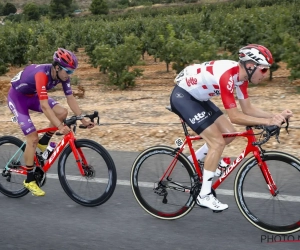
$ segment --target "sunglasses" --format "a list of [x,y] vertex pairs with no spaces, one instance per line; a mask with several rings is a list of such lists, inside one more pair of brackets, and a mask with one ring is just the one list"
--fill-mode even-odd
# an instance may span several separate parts
[[262,73],[264,74],[268,71],[269,67],[260,65],[254,65],[254,67],[258,68],[261,72]]
[[70,75],[74,73],[74,70],[72,70],[65,68],[61,66],[59,67],[64,70],[64,72],[65,70],[67,74]]

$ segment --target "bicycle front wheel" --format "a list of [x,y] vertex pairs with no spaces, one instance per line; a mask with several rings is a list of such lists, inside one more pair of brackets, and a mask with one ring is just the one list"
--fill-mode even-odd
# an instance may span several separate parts
[[84,172],[84,176],[79,172],[77,163],[73,153],[71,147],[67,146],[62,153],[59,159],[58,166],[58,174],[60,182],[64,190],[69,197],[80,205],[92,207],[94,206],[98,206],[106,202],[112,195],[116,186],[117,174],[114,162],[107,150],[99,144],[91,140],[85,139],[80,139],[75,141],[76,148],[82,152],[88,164],[83,163],[82,159],[80,159]]
[[131,174],[131,185],[134,196],[142,208],[147,212],[153,216],[160,219],[171,220],[177,219],[183,217],[191,211],[195,204],[194,197],[191,190],[195,183],[194,178],[195,170],[187,158],[182,154],[177,154],[177,150],[173,148],[165,146],[156,146],[145,150],[137,157],[132,167]]
[[259,167],[256,160],[253,156],[243,164],[236,175],[234,186],[235,194],[235,199],[240,210],[246,219],[256,227],[266,232],[276,234],[289,234],[294,233],[300,230],[300,215],[299,211],[300,203],[300,163],[299,159],[291,155],[284,153],[275,151],[265,152],[263,158],[276,185],[278,192],[275,196],[271,195],[269,188]]
[[14,198],[18,198],[24,196],[30,191],[23,186],[23,182],[26,178],[26,175],[22,175],[15,172],[11,172],[10,169],[17,171],[22,170],[21,166],[25,166],[24,158],[23,154],[25,149],[25,144],[19,139],[15,137],[11,136],[4,136],[0,138],[0,160],[2,165],[1,169],[0,184],[0,192],[9,197]]

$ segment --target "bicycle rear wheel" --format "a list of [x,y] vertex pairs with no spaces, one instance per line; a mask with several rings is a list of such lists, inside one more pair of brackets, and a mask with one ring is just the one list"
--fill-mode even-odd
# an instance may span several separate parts
[[[192,189],[195,185],[194,174],[195,176],[195,170],[187,158],[181,153],[177,155],[177,150],[173,148],[165,146],[156,146],[147,149],[138,156],[133,164],[131,172],[131,185],[134,196],[137,201],[144,210],[153,216],[160,219],[171,220],[177,219],[183,217],[191,211],[195,204],[194,195]],[[166,175],[161,181],[161,179],[173,161],[174,163],[174,167],[171,173]]]
[[64,150],[59,158],[58,167],[58,174],[61,185],[68,196],[74,201],[81,205],[91,207],[100,205],[106,202],[112,195],[116,187],[117,175],[115,165],[110,155],[104,147],[94,141],[86,139],[80,139],[75,141],[76,147],[82,151],[86,160],[89,163],[85,166],[81,160],[85,173],[84,177],[80,174],[74,155],[70,146],[68,145]]
[[[23,153],[25,149],[25,144],[19,139],[15,137],[11,136],[4,136],[0,138],[0,161],[2,165],[1,169],[0,184],[0,192],[9,197],[14,198],[18,198],[24,196],[30,191],[23,186],[23,182],[26,178],[26,176],[13,172],[9,171],[9,169],[20,170],[24,170],[19,167],[25,166]],[[9,167],[6,170],[6,164]]]
[[300,215],[299,211],[300,203],[300,163],[299,159],[291,155],[285,153],[274,151],[264,153],[263,159],[266,163],[273,179],[277,187],[278,193],[276,196],[272,196],[255,158],[253,156],[241,166],[236,176],[234,185],[235,195],[235,199],[240,210],[246,219],[256,227],[266,232],[276,234],[289,234],[294,233],[300,230]]

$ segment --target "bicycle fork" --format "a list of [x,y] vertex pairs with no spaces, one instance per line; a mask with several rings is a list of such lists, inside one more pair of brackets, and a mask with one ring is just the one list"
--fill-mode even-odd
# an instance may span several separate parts
[[272,196],[274,196],[278,195],[279,191],[274,181],[267,165],[265,161],[264,160],[264,155],[260,156],[261,155],[256,155],[257,163],[259,167],[260,168],[266,182],[269,190]]
[[83,176],[90,177],[94,177],[95,173],[93,169],[89,166],[87,161],[85,157],[83,152],[82,152],[81,148],[77,148],[74,142],[75,141],[70,141],[70,146],[74,155],[75,159],[76,162],[81,175]]

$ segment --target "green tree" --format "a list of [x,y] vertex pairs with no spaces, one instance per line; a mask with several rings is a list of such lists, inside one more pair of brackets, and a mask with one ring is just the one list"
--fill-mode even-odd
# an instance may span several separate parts
[[18,23],[22,22],[24,15],[22,14],[14,15],[16,14],[10,14],[3,19],[4,22],[9,21],[14,22],[12,23],[18,22]]
[[9,55],[8,52],[8,46],[5,40],[4,40],[0,38],[0,55],[1,53],[0,62],[0,75],[1,75],[5,74],[8,70],[8,65],[7,63]]
[[44,16],[48,14],[49,12],[49,5],[45,4],[40,4],[42,5],[38,5],[39,11],[42,16]]
[[130,36],[125,37],[125,43],[112,47],[108,45],[98,45],[93,52],[95,56],[97,61],[97,65],[100,65],[100,69],[103,68],[107,69],[109,75],[110,83],[117,86],[121,89],[125,89],[135,85],[135,78],[142,75],[142,70],[135,68],[131,71],[129,67],[136,65],[140,57],[141,53],[141,43],[139,39],[133,35],[128,35]]
[[289,79],[292,80],[299,79],[300,77],[300,48],[298,39],[289,35],[290,34],[285,34],[284,38],[283,47],[285,48],[285,52],[283,54],[283,58],[287,63],[287,68],[290,69],[290,74]]
[[26,20],[33,20],[37,21],[39,20],[41,15],[39,11],[39,7],[34,3],[28,3],[24,6],[23,10],[23,14],[25,15]]
[[3,8],[3,15],[6,15],[4,16],[11,14],[11,13],[14,14],[17,12],[17,8],[11,3],[6,3]]
[[4,15],[3,14],[4,3],[3,5],[3,3],[0,3],[0,16]]
[[73,11],[72,7],[71,9],[72,1],[73,0],[51,0],[49,10],[49,14],[51,19],[57,19],[64,18],[71,15]]
[[96,15],[100,15],[102,14],[107,15],[109,12],[108,6],[105,0],[93,0],[90,6],[90,10],[92,13],[92,14]]

